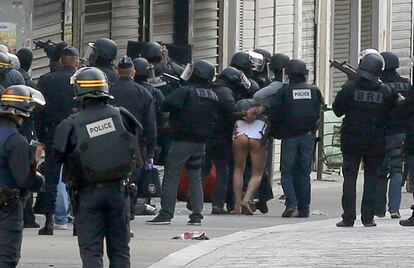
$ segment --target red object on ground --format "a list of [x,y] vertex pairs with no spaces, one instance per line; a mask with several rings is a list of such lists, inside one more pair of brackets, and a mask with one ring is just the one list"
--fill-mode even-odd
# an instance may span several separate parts
[[[207,202],[211,202],[212,193],[216,182],[216,169],[214,165],[215,164],[213,164],[209,174],[206,179],[203,180],[203,185],[204,201]],[[188,183],[188,179],[187,170],[184,168],[181,173],[180,177],[179,186],[178,184],[177,199],[180,201],[187,201]]]

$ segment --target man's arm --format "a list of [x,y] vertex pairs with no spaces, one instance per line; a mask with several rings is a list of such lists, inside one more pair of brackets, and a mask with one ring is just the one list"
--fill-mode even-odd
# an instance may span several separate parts
[[346,114],[348,110],[349,98],[350,98],[347,87],[344,85],[341,90],[337,93],[336,97],[332,106],[333,110],[333,111],[337,117],[340,117]]
[[28,143],[25,137],[19,134],[15,134],[8,139],[5,145],[5,148],[7,156],[7,160],[9,168],[19,188],[30,188],[32,183],[29,179],[29,175],[31,170],[30,152],[30,148]]

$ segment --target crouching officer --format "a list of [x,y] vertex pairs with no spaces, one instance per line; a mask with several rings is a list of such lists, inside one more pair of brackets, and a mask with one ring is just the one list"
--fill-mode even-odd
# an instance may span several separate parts
[[177,195],[177,189],[179,178],[182,168],[186,167],[188,172],[189,187],[190,195],[190,201],[192,208],[192,213],[188,222],[189,225],[201,225],[203,202],[203,191],[201,183],[201,165],[205,151],[205,144],[212,131],[214,122],[219,111],[218,95],[210,88],[209,83],[213,80],[215,73],[214,67],[211,63],[201,60],[188,65],[184,71],[181,77],[184,81],[188,81],[188,85],[180,88],[169,94],[164,103],[164,110],[170,112],[170,122],[172,130],[172,139],[171,148],[167,156],[163,182],[161,204],[162,208],[159,215],[152,220],[147,222],[147,224],[170,224],[174,214]]
[[77,203],[75,223],[77,228],[78,240],[83,267],[103,267],[103,242],[106,237],[107,251],[110,262],[110,267],[130,267],[130,256],[129,251],[130,231],[129,226],[130,214],[127,180],[130,172],[143,165],[139,150],[138,137],[142,130],[140,125],[130,113],[122,108],[116,108],[108,104],[108,100],[112,97],[109,93],[107,80],[105,74],[96,67],[86,67],[78,70],[71,78],[71,83],[75,85],[75,98],[81,100],[82,110],[70,116],[58,125],[54,139],[54,145],[57,161],[64,164],[65,179],[77,188]]
[[22,240],[23,222],[23,209],[26,199],[27,191],[36,192],[43,186],[44,179],[35,173],[36,160],[31,161],[30,148],[26,138],[17,130],[30,115],[36,103],[42,105],[46,104],[43,97],[38,91],[23,85],[16,85],[6,89],[1,98],[0,103],[0,150],[1,154],[0,161],[0,267],[16,267],[19,260]]
[[393,95],[390,89],[383,84],[379,79],[384,67],[384,61],[382,57],[379,53],[371,53],[363,56],[360,60],[358,70],[359,78],[355,81],[347,82],[338,93],[333,104],[333,110],[337,117],[344,116],[341,131],[341,149],[343,156],[343,174],[344,178],[342,200],[342,205],[343,209],[342,220],[335,225],[338,227],[352,227],[356,218],[356,182],[361,161],[364,163],[364,190],[361,208],[361,218],[362,222],[365,227],[371,227],[376,226],[374,219],[374,212],[376,189],[378,180],[383,177],[380,173],[380,168],[383,162],[385,150],[385,124],[386,116],[394,106],[396,100]]

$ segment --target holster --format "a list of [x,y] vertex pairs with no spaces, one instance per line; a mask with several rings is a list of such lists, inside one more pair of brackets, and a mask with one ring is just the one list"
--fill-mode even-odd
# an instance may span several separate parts
[[6,213],[11,213],[15,211],[18,207],[20,201],[21,193],[20,189],[4,188],[0,188],[0,210]]

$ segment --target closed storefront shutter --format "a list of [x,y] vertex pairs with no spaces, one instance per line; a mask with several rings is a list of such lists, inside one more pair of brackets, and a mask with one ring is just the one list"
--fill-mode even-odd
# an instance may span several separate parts
[[152,41],[161,41],[165,43],[169,44],[173,43],[174,25],[174,0],[153,0],[153,13],[152,36]]
[[258,19],[259,17],[258,30],[258,44],[256,44],[256,48],[262,48],[272,53],[274,49],[274,0],[263,0],[257,2],[259,5],[259,12]]
[[315,0],[303,0],[303,13],[302,22],[303,20],[302,29],[302,58],[306,63],[309,70],[309,75],[308,79],[310,82],[314,82],[315,66],[315,23],[316,25],[315,18]]
[[245,51],[254,49],[255,45],[254,40],[255,42],[255,0],[239,0],[240,5],[239,10],[240,10],[239,21],[239,51]]
[[126,54],[127,44],[128,40],[138,41],[139,33],[139,0],[118,0],[116,1],[112,1],[112,24],[111,26],[112,38],[118,45],[118,58]]
[[84,50],[88,45],[88,43],[93,41],[99,38],[111,38],[111,17],[112,1],[108,0],[85,0],[85,20],[83,40],[83,44]]
[[[333,58],[338,61],[341,62],[345,61],[349,63],[350,59],[350,0],[336,0],[334,8],[334,37]],[[335,98],[336,94],[340,89],[343,84],[347,81],[347,76],[339,70],[333,68],[333,78],[332,76],[333,83],[331,87],[333,91],[331,95],[333,100]]]
[[363,0],[361,4],[362,11],[361,18],[361,50],[372,48],[372,0]]
[[405,67],[409,65],[413,50],[412,43],[413,45],[412,32],[412,6],[413,4],[411,0],[392,0],[392,14],[391,51],[397,54],[400,59],[400,67],[399,71],[402,76],[409,78],[410,74],[410,70]]
[[275,44],[275,53],[284,53],[288,55],[288,56],[292,58],[294,53],[294,4],[295,0],[280,0],[276,2],[276,12],[275,23],[276,31],[275,29],[276,34],[275,39],[276,39]]
[[194,3],[194,10],[193,33],[194,39],[193,56],[193,60],[203,59],[208,61],[214,64],[214,65],[218,65],[218,56],[219,20],[219,4],[217,0],[196,0]]
[[[52,1],[48,0],[34,0],[33,21],[33,39],[46,41],[49,40],[56,42],[63,40],[63,28],[64,0],[58,0]],[[49,68],[49,60],[42,48],[33,50],[34,58],[32,68],[32,76],[35,80],[42,74],[50,71]]]

